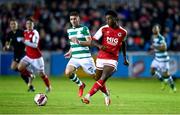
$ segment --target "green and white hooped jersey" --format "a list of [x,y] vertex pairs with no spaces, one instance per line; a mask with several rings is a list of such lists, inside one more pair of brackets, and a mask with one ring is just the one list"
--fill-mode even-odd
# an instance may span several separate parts
[[[87,41],[86,38],[86,37],[90,37],[90,33],[88,27],[84,26],[80,26],[76,28],[71,28],[67,30],[68,36],[70,40],[71,38],[75,37],[80,41]],[[79,59],[83,58],[87,58],[91,57],[91,53],[90,52],[89,47],[80,45],[75,43],[71,42],[71,39],[70,42],[72,53],[72,58],[79,58]]]
[[[170,58],[167,51],[161,51],[156,48],[154,48],[155,56],[155,60],[162,62],[168,62]],[[167,45],[166,44],[166,42],[164,37],[160,34],[155,38],[153,38],[153,45],[156,46],[161,46],[163,44]]]

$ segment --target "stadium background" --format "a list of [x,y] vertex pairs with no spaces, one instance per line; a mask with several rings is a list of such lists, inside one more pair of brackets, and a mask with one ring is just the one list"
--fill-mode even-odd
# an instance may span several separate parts
[[[49,74],[59,76],[63,73],[65,66],[68,60],[64,59],[63,54],[69,49],[68,40],[66,32],[67,28],[70,27],[68,13],[73,10],[77,10],[80,11],[81,19],[81,23],[89,27],[92,35],[97,31],[100,26],[104,24],[104,12],[110,9],[116,10],[120,19],[120,25],[126,28],[128,32],[127,47],[128,54],[130,62],[129,68],[123,66],[120,55],[120,59],[118,68],[119,70],[113,76],[120,77],[126,77],[130,76],[139,77],[150,77],[149,69],[153,56],[148,53],[150,47],[151,29],[153,24],[158,23],[162,26],[162,33],[165,37],[167,42],[168,48],[171,53],[171,71],[176,77],[180,77],[180,52],[180,4],[178,0],[154,0],[150,1],[146,0],[108,0],[105,2],[102,0],[60,0],[62,1],[54,0],[51,1],[47,0],[31,0],[33,1],[25,0],[0,0],[0,41],[1,39],[0,50],[1,48],[0,55],[1,59],[0,66],[0,75],[18,74],[10,70],[10,65],[12,57],[12,52],[3,52],[2,50],[7,32],[9,32],[9,27],[8,20],[12,17],[16,17],[18,20],[20,28],[24,29],[25,19],[27,16],[31,16],[35,19],[36,27],[40,34],[41,39],[40,42],[40,47],[43,52],[45,60],[46,69]],[[96,55],[97,49],[93,48],[91,49],[94,55],[95,53]],[[78,72],[83,76],[87,76],[85,74],[81,73],[82,71]]]

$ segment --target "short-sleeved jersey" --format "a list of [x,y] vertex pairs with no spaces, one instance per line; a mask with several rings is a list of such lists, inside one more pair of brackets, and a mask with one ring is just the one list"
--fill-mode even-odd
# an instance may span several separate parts
[[15,33],[12,31],[10,31],[7,35],[6,41],[10,42],[10,45],[12,45],[14,50],[14,55],[18,55],[16,56],[20,55],[25,54],[25,46],[23,42],[24,39],[23,30],[17,29]]
[[110,27],[108,25],[102,26],[96,33],[93,37],[93,39],[98,40],[101,38],[102,38],[102,43],[101,43],[102,45],[107,47],[107,51],[99,50],[97,58],[103,59],[107,59],[118,60],[119,53],[120,47],[121,49],[122,41],[124,41],[125,40],[127,35],[127,31],[123,28],[121,27],[114,29]]
[[[25,30],[24,32],[24,36],[25,40],[28,40],[33,43],[34,42],[38,43],[38,47],[39,46],[39,32],[38,34],[37,30],[33,30],[31,31]],[[38,48],[34,48],[26,45],[26,55],[31,58],[33,59],[38,58],[40,58],[42,56],[39,48],[37,47]]]
[[[156,48],[154,48],[155,55],[155,59],[158,61],[165,62],[169,61],[170,58],[167,51],[168,50],[162,51]],[[152,39],[152,44],[155,46],[162,46],[164,43],[166,46],[166,42],[164,37],[160,34],[156,37],[153,36]]]
[[[90,37],[90,33],[88,27],[84,26],[81,25],[81,26],[74,28],[74,27],[67,30],[68,35],[69,39],[73,38],[74,37],[78,39],[80,41],[87,41],[87,39],[85,38]],[[91,53],[90,52],[89,47],[80,45],[81,44],[77,44],[70,41],[71,48],[72,52],[72,58],[77,58],[81,59],[82,58],[87,58],[91,57]]]

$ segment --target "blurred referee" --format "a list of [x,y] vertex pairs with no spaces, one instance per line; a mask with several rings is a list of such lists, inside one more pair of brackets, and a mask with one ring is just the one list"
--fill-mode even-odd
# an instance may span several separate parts
[[[7,34],[5,41],[5,46],[3,48],[4,52],[5,50],[9,50],[12,49],[14,53],[13,61],[12,61],[11,65],[11,69],[17,71],[18,71],[17,66],[18,68],[18,64],[21,59],[21,58],[25,56],[25,46],[23,42],[24,37],[23,32],[23,30],[18,29],[18,24],[16,20],[17,19],[12,18],[10,21],[10,27],[11,31]],[[33,85],[29,85],[30,82],[32,82],[33,77],[30,73],[26,72],[27,73],[20,73],[22,78],[28,86],[29,87],[28,91],[32,91],[32,92],[36,90],[34,88]]]

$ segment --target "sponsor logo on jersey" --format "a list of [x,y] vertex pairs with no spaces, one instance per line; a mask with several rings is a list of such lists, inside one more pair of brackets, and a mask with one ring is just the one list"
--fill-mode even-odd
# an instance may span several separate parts
[[115,46],[118,44],[118,38],[108,37],[107,38],[107,43],[112,45]]

